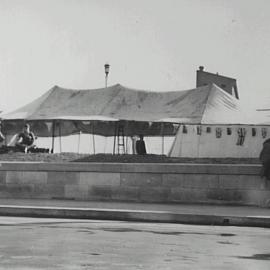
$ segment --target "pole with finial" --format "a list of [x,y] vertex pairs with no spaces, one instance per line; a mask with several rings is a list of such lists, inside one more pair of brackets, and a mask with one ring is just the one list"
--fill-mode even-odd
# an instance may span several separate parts
[[107,84],[109,72],[110,66],[107,62],[104,66],[105,70],[105,86],[107,89]]

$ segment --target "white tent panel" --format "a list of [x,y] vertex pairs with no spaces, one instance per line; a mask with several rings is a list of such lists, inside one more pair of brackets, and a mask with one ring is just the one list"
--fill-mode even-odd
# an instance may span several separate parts
[[[169,156],[174,157],[181,157],[222,158],[230,157],[239,158],[258,158],[264,141],[270,136],[270,128],[266,126],[232,125],[234,126],[207,126],[211,128],[210,134],[206,132],[207,125],[203,125],[201,135],[197,135],[196,125],[187,125],[187,133],[183,133],[183,125],[179,130],[174,142],[169,152]],[[243,144],[241,145],[236,145],[239,138],[238,132],[240,128],[244,128],[246,132]],[[216,138],[216,128],[220,128],[222,130],[222,134],[220,138]],[[262,129],[265,129],[267,132],[265,137],[262,136]],[[227,128],[231,128],[231,135],[227,135]],[[252,128],[256,130],[256,135],[252,136]]]

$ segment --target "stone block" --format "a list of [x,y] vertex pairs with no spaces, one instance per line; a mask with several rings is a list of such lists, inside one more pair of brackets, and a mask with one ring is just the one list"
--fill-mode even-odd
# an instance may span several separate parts
[[169,198],[170,202],[180,202],[193,203],[204,202],[206,201],[206,197],[207,189],[203,189],[199,188],[200,189],[194,188],[183,188],[177,187],[179,188],[173,188],[171,189],[171,193]]
[[34,188],[35,198],[43,198],[60,199],[64,199],[65,197],[65,192],[64,185],[45,184],[40,184],[42,185],[34,185]]
[[122,201],[139,201],[138,194],[139,194],[138,189],[138,187],[130,186],[122,186],[118,187],[112,187],[111,192],[111,197],[113,200]]
[[33,198],[34,192],[34,185],[24,184],[5,184],[7,185],[2,185],[0,189],[0,193],[4,193],[9,195],[7,196],[10,198]]
[[6,171],[0,171],[0,184],[5,184],[6,182]]
[[6,183],[9,184],[20,184],[21,182],[22,177],[23,179],[23,171],[7,171],[6,174]]
[[88,185],[71,185],[67,184],[66,186],[65,184],[65,198],[72,199],[78,199],[83,200],[87,199],[88,195]]
[[121,173],[120,176],[120,185],[123,186],[138,186],[137,180],[138,182],[138,177],[136,173]]
[[139,201],[146,202],[168,202],[168,200],[170,193],[170,188],[154,187],[140,187],[138,191],[139,192],[138,197],[139,197]]
[[17,185],[24,184],[46,184],[47,182],[47,172],[41,172],[35,171],[31,172],[27,171],[18,171],[20,172],[14,171],[8,171],[6,175],[6,183],[9,184],[19,184]]
[[185,175],[183,174],[163,174],[162,177],[162,186],[169,187],[184,187],[185,181]]
[[12,197],[12,194],[9,193],[7,189],[6,184],[0,184],[0,198],[8,198]]
[[262,189],[263,186],[261,185],[265,182],[264,181],[259,175],[240,175],[240,186],[241,184],[240,188],[243,189],[254,189],[258,190]]
[[257,189],[259,190],[264,188],[263,181],[259,176],[253,175],[220,175],[219,178],[220,188],[229,189],[241,189],[239,190],[246,189]]
[[219,178],[219,185],[220,189],[239,189],[243,188],[242,182],[240,178],[240,175],[220,175]]
[[227,202],[232,203],[238,203],[243,202],[244,198],[243,197],[243,191],[239,190],[227,189],[209,189],[207,192],[207,199],[210,200]]
[[208,175],[207,179],[208,181],[208,188],[219,188],[220,186],[219,179],[219,175]]
[[112,191],[111,190],[111,186],[89,186],[88,195],[88,199],[93,200],[110,200],[111,198]]
[[184,187],[187,188],[199,188],[204,189],[216,187],[218,186],[218,175],[204,174],[185,174],[184,177]]
[[49,173],[48,171],[48,184],[58,185],[73,184],[78,184],[79,182],[79,172],[67,172],[63,171],[63,172],[50,171]]
[[121,173],[121,185],[126,186],[147,186],[145,187],[151,186],[155,187],[163,185],[162,184],[162,174],[150,173]]
[[79,181],[79,185],[99,186],[120,186],[120,173],[105,173],[99,172],[101,173],[93,172],[81,172],[80,174]]
[[245,189],[247,190],[242,190],[243,193],[242,198],[243,196],[243,200],[245,204],[249,204],[260,205],[261,201],[261,192],[258,190],[251,190]]
[[22,183],[29,184],[47,184],[47,172],[40,172],[36,171],[30,172],[24,171],[22,177]]

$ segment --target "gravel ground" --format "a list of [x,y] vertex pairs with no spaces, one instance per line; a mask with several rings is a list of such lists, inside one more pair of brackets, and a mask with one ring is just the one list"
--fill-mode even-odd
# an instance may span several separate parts
[[86,157],[87,155],[80,154],[74,153],[64,153],[58,154],[38,153],[28,153],[26,154],[18,152],[14,152],[16,153],[12,153],[2,154],[0,156],[0,161],[13,161],[24,162],[22,161],[29,162],[70,162],[77,159]]
[[90,155],[86,154],[68,153],[55,154],[39,153],[30,153],[26,154],[17,152],[18,153],[9,153],[0,155],[0,161],[39,162],[107,162],[130,163],[190,163],[223,164],[260,164],[259,160],[255,158],[172,158],[160,155],[151,155],[151,154],[143,156],[133,155],[122,155],[102,154]]
[[203,163],[212,164],[210,163],[219,164],[236,164],[240,163],[247,164],[256,164],[260,163],[258,159],[252,158],[195,158],[176,158],[168,157],[164,155],[147,155],[143,156],[135,155],[120,155],[98,154],[96,155],[90,155],[74,160],[77,162],[110,162],[133,163]]

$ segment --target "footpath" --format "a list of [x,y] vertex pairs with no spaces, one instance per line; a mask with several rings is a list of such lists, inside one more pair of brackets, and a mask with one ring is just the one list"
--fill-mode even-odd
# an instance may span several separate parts
[[270,208],[261,208],[253,206],[236,206],[189,204],[130,203],[122,202],[101,202],[85,201],[63,200],[48,200],[26,199],[0,199],[0,216],[14,216],[27,217],[50,218],[83,219],[114,220],[126,221],[149,222],[178,223],[183,224],[206,225],[237,226],[245,226],[270,228]]

